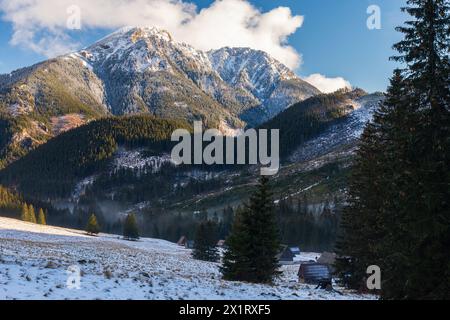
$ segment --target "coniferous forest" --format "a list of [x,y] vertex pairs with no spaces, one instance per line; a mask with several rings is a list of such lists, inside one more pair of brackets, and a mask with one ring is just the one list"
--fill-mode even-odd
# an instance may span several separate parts
[[378,265],[383,273],[381,296],[385,299],[450,299],[450,293],[450,74],[450,8],[447,1],[410,0],[404,10],[411,18],[397,30],[404,34],[404,39],[393,47],[399,53],[392,58],[404,67],[394,72],[385,102],[377,111],[374,121],[366,127],[355,160],[349,188],[349,203],[343,212],[342,225],[343,233],[338,245],[340,257],[338,267],[339,275],[346,285],[353,288],[363,288],[367,266]]

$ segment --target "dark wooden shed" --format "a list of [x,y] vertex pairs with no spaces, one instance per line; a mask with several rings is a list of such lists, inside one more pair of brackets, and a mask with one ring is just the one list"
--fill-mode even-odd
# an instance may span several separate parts
[[335,264],[337,256],[335,253],[325,252],[317,259],[317,263],[324,264],[328,266],[330,270],[331,273],[334,273],[335,268]]
[[277,259],[281,262],[286,262],[293,261],[294,254],[293,256],[292,252],[289,249],[287,245],[282,245],[280,248],[280,250],[277,256]]
[[311,284],[318,284],[324,281],[332,281],[332,276],[329,268],[327,265],[313,262],[308,262],[306,263],[302,263],[299,268],[298,274],[299,278],[299,281],[304,283]]

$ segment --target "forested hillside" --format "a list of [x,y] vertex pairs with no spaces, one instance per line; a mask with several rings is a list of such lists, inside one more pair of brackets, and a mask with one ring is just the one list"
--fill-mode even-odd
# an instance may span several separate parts
[[114,117],[95,121],[89,124],[67,132],[51,140],[6,168],[0,172],[0,181],[7,185],[16,187],[24,193],[38,197],[44,197],[48,195],[63,197],[68,195],[73,189],[76,182],[80,179],[100,170],[116,151],[119,145],[131,147],[142,146],[148,147],[155,151],[170,150],[170,137],[173,131],[179,128],[189,129],[189,125],[183,121],[163,120],[147,115],[118,118]]
[[288,156],[299,146],[321,133],[332,124],[352,112],[357,106],[355,100],[368,94],[362,90],[358,89],[351,91],[345,89],[329,94],[323,94],[312,97],[304,101],[295,104],[271,120],[261,126],[261,128],[270,129],[280,129],[280,152],[282,156]]

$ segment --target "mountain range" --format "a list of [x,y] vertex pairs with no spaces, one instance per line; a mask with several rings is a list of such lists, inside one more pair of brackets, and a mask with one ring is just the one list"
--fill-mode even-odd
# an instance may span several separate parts
[[202,120],[206,126],[220,129],[225,134],[234,134],[236,129],[256,126],[272,118],[291,105],[321,93],[318,89],[301,79],[285,66],[264,52],[245,48],[225,48],[205,52],[197,50],[187,44],[175,42],[167,31],[154,28],[140,28],[128,27],[117,31],[83,50],[49,60],[0,76],[0,132],[3,136],[0,142],[0,159],[4,165],[62,132],[92,120],[107,116],[149,113],[162,118],[193,120]]
[[280,129],[280,147],[282,166],[279,173],[273,180],[275,194],[282,200],[308,196],[311,212],[319,212],[327,206],[337,206],[343,202],[353,153],[362,130],[384,97],[382,93],[369,94],[362,89],[344,89],[327,95],[301,79],[285,66],[264,52],[245,48],[225,48],[204,52],[173,40],[169,33],[155,28],[129,28],[118,30],[87,48],[0,76],[0,170],[0,184],[23,195],[27,199],[55,209],[53,223],[63,223],[75,219],[74,212],[97,212],[113,223],[127,212],[191,213],[199,211],[218,212],[229,206],[238,206],[251,194],[257,175],[254,167],[174,167],[171,163],[169,137],[175,128],[191,128],[192,120],[202,120],[205,126],[217,128],[227,135],[235,135],[244,127]]

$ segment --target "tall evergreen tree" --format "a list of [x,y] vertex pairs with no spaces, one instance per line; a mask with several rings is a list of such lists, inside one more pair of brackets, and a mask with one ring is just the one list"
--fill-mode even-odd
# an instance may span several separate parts
[[[402,156],[405,143],[399,131],[403,128],[408,118],[408,109],[404,102],[403,79],[400,70],[395,70],[385,101],[376,112],[373,123],[367,125],[361,137],[359,147],[354,161],[351,178],[349,184],[348,204],[344,211],[341,222],[342,234],[337,244],[338,253],[343,257],[337,260],[337,268],[339,277],[343,280],[344,284],[355,289],[363,289],[366,284],[364,280],[367,267],[374,264],[381,265],[380,241],[388,236],[385,228],[396,223],[394,217],[398,211],[402,209],[401,201],[404,190],[398,182],[398,176],[402,171],[407,169]],[[392,197],[397,197],[397,201],[393,201]],[[400,121],[405,123],[399,126]]]
[[96,217],[93,213],[88,220],[88,222],[85,229],[88,234],[93,235],[99,234],[100,230],[100,228]]
[[125,220],[123,227],[123,235],[125,239],[130,240],[135,240],[139,239],[139,231],[136,219],[136,216],[132,213],[128,214]]
[[46,221],[46,217],[43,209],[41,207],[39,210],[37,223],[42,225],[46,225],[47,224]]
[[28,206],[25,202],[25,204],[23,204],[21,214],[21,220],[27,222],[31,221],[30,220],[29,212],[28,210]]
[[195,238],[194,249],[192,254],[194,258],[200,260],[213,262],[217,262],[219,258],[218,250],[216,245],[218,240],[217,237],[217,224],[211,221],[202,221],[197,228]]
[[404,297],[411,298],[450,298],[450,252],[448,248],[450,240],[450,69],[450,2],[446,0],[409,0],[405,9],[414,19],[397,29],[405,34],[405,39],[394,46],[401,54],[393,59],[407,64],[408,68],[404,70],[404,76],[410,86],[409,99],[416,107],[414,115],[416,120],[414,129],[410,135],[411,147],[414,155],[410,160],[412,173],[408,178],[412,182],[407,190],[410,196],[403,219],[412,235],[408,244],[409,253],[407,257],[409,265],[413,267],[403,291],[399,292],[394,288],[385,294],[388,298]]
[[28,208],[29,222],[33,223],[37,223],[36,215],[35,210],[33,206],[33,205],[30,204]]
[[222,213],[221,220],[220,218],[218,229],[219,227],[219,235],[220,239],[224,239],[227,238],[230,233],[232,225],[233,225],[234,214],[234,210],[231,206],[227,206],[229,207],[224,208]]
[[276,256],[280,249],[279,235],[277,225],[277,221],[274,212],[272,196],[269,185],[269,181],[267,177],[261,177],[257,191],[251,196],[250,201],[244,208],[237,211],[231,234],[227,240],[228,249],[225,253],[221,270],[225,279],[236,281],[244,281],[256,283],[271,283],[275,277],[279,274],[278,270],[279,266]]
[[405,63],[406,69],[395,71],[386,100],[375,115],[374,123],[368,125],[362,139],[355,163],[349,195],[349,204],[344,214],[342,227],[344,233],[338,247],[341,258],[338,263],[338,271],[348,285],[355,287],[364,285],[363,276],[368,265],[376,264],[381,267],[383,276],[382,297],[386,299],[450,298],[450,292],[450,210],[449,206],[450,192],[450,116],[450,65],[449,60],[450,40],[449,0],[408,0],[408,7],[403,9],[414,18],[398,29],[405,34],[404,40],[394,46],[401,54],[393,59]]

